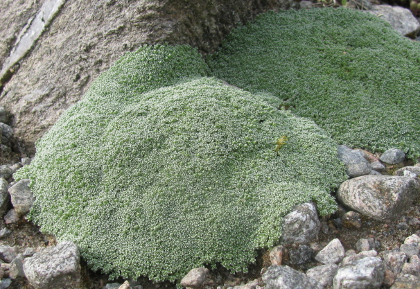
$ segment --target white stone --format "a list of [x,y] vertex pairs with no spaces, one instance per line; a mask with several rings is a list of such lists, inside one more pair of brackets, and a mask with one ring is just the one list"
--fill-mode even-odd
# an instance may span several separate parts
[[339,269],[333,281],[333,289],[351,289],[372,288],[370,289],[380,288],[383,282],[384,278],[384,267],[382,261],[379,257],[366,257],[357,261],[347,265]]
[[335,238],[337,239],[334,239],[316,255],[315,259],[320,262],[324,264],[335,264],[339,262],[344,258],[345,254],[345,250],[339,239]]
[[414,234],[412,234],[412,235],[406,238],[404,242],[404,244],[408,244],[417,243],[415,244],[420,245],[420,237],[418,235]]

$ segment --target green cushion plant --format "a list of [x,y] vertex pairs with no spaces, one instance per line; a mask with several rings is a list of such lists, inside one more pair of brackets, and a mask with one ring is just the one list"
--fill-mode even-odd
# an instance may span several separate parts
[[294,205],[308,201],[315,201],[322,215],[333,213],[336,206],[329,192],[346,178],[343,166],[337,158],[337,144],[311,120],[295,116],[288,111],[278,110],[278,99],[270,94],[255,94],[230,86],[215,78],[207,77],[209,70],[197,51],[186,46],[159,46],[144,46],[119,60],[112,68],[97,79],[81,101],[66,111],[58,121],[37,144],[37,153],[32,163],[15,174],[16,179],[29,177],[36,200],[29,216],[45,231],[53,234],[60,240],[71,240],[78,244],[82,255],[93,269],[111,274],[111,278],[146,276],[155,281],[178,280],[192,268],[219,263],[231,271],[246,271],[247,265],[255,260],[255,249],[273,245],[281,235],[281,219]]
[[287,107],[295,114],[312,119],[329,133],[338,143],[370,150],[376,152],[382,152],[390,148],[399,148],[408,153],[408,157],[414,159],[420,156],[420,91],[418,87],[418,78],[420,74],[420,48],[419,43],[403,37],[393,30],[390,25],[378,17],[365,12],[342,8],[335,8],[265,13],[255,21],[234,31],[225,41],[219,51],[210,57],[208,62],[215,76],[250,92],[270,92],[279,98],[279,106]]

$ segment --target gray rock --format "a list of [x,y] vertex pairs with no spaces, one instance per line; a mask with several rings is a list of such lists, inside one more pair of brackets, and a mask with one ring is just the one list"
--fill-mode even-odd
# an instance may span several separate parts
[[367,238],[369,239],[364,238],[357,240],[356,247],[357,251],[361,252],[364,251],[374,250],[375,248],[375,242],[373,238]]
[[[107,69],[125,53],[135,50],[145,43],[153,44],[167,42],[172,44],[188,43],[203,52],[209,53],[215,50],[228,33],[237,25],[248,21],[261,12],[298,6],[298,2],[287,0],[265,1],[251,0],[226,1],[222,0],[208,1],[145,1],[141,0],[131,1],[94,1],[76,0],[65,4],[38,41],[35,48],[25,56],[19,69],[14,72],[13,77],[4,86],[0,101],[15,117],[14,129],[17,136],[30,143],[40,138],[51,126],[65,109],[79,100],[85,91],[101,72]],[[16,41],[17,35],[24,35],[32,25],[25,25],[32,16],[34,22],[41,7],[52,1],[16,1],[8,0],[0,9],[3,16],[0,26],[0,52],[0,63],[5,63],[1,56],[10,56],[10,48]],[[17,23],[16,19],[21,20],[19,5],[31,6],[31,12],[26,19]],[[9,26],[19,27],[10,31]],[[5,38],[11,38],[6,43]]]
[[379,161],[374,161],[370,163],[371,166],[373,170],[378,171],[382,171],[386,169],[386,167]]
[[312,9],[313,7],[313,3],[310,1],[302,1],[300,2],[299,2],[301,10],[302,9]]
[[77,246],[71,242],[66,241],[60,243],[54,247],[49,247],[35,254],[31,257],[24,260],[23,268],[26,276],[30,284],[36,288],[51,289],[57,288],[68,289],[73,289],[80,288],[81,279],[80,256]]
[[16,249],[15,247],[5,246],[6,245],[1,245],[0,248],[0,258],[7,263],[10,263],[17,256]]
[[12,171],[9,167],[10,166],[4,165],[0,165],[0,178],[9,179],[11,177],[13,172]]
[[418,235],[414,234],[412,234],[412,235],[406,238],[404,242],[404,244],[411,244],[416,243],[414,244],[420,245],[420,237]]
[[289,249],[289,252],[290,264],[296,265],[300,264],[304,264],[310,262],[314,255],[314,251],[310,246],[306,245],[300,245],[298,248],[294,249]]
[[403,172],[403,176],[406,177],[414,178],[418,177],[418,175],[414,173],[407,170],[406,170]]
[[410,243],[412,244],[402,244],[400,247],[400,251],[406,254],[408,258],[410,258],[414,255],[420,254],[419,253],[419,249],[418,244],[414,243]]
[[25,276],[23,268],[23,260],[24,258],[22,254],[20,254],[15,258],[14,258],[10,264],[9,271],[9,276],[11,279],[24,278]]
[[404,264],[401,273],[404,274],[409,274],[414,275],[418,277],[420,277],[420,259],[417,255],[413,255],[408,262]]
[[23,256],[26,257],[32,257],[36,252],[37,251],[33,248],[29,247],[25,249],[23,253]]
[[394,172],[394,175],[400,176],[404,176],[405,171],[408,171],[415,174],[417,177],[420,176],[420,166],[408,166],[401,168]]
[[382,261],[379,257],[365,257],[365,258],[358,260],[343,267],[339,269],[333,280],[333,289],[346,289],[375,288],[380,288],[383,282],[384,278],[384,267]]
[[400,274],[397,278],[393,285],[389,288],[392,289],[420,289],[420,277],[408,274]]
[[339,262],[344,258],[345,254],[345,250],[339,239],[335,238],[337,239],[334,239],[315,256],[315,259],[320,262],[324,264],[335,264]]
[[29,187],[30,180],[28,179],[23,179],[25,180],[21,180],[11,187],[9,188],[9,192],[11,196],[11,201],[14,208],[17,214],[21,216],[24,215],[29,212],[33,204],[34,200],[33,194]]
[[4,220],[6,224],[8,224],[17,223],[19,220],[19,216],[15,210],[16,209],[12,209],[7,212],[8,213],[4,216]]
[[23,58],[34,45],[34,44],[38,38],[42,33],[46,27],[57,13],[63,4],[64,4],[65,0],[46,0],[43,4],[40,10],[35,18],[31,19],[23,29],[22,33],[19,35],[15,46],[10,53],[9,57],[4,61],[2,69],[0,72],[0,79],[3,79],[5,75],[9,73],[10,69],[22,58]]
[[405,36],[415,36],[419,30],[420,26],[418,21],[413,15],[410,10],[402,7],[397,6],[383,5],[373,5],[371,10],[366,11],[378,16],[390,23],[393,28],[399,33]]
[[404,253],[399,251],[393,250],[391,251],[387,251],[381,252],[381,255],[383,259],[383,263],[386,270],[389,270],[396,274],[400,273],[403,267],[403,266],[407,260],[407,255]]
[[187,275],[183,277],[180,284],[184,287],[197,288],[203,287],[202,286],[206,279],[209,272],[210,271],[206,268],[202,267],[198,268],[195,268],[189,271]]
[[363,153],[358,150],[353,150],[343,145],[338,145],[338,156],[341,161],[345,163],[346,169],[346,173],[351,177],[356,177],[370,174],[372,170],[370,163],[364,158]]
[[117,289],[123,284],[117,283],[109,283],[103,288],[106,289]]
[[405,153],[399,149],[398,149],[393,148],[386,151],[380,156],[380,160],[383,162],[390,164],[395,164],[403,162],[405,158]]
[[22,166],[29,165],[30,165],[30,164],[32,160],[32,159],[28,157],[25,157],[21,159],[21,162]]
[[348,180],[342,183],[338,191],[337,196],[339,201],[352,209],[357,211],[362,214],[381,221],[388,220],[396,220],[406,211],[413,202],[414,198],[418,195],[420,188],[420,184],[416,179],[396,176],[381,176],[367,175]]
[[317,281],[309,277],[305,274],[286,266],[271,265],[263,275],[262,279],[265,285],[263,289],[280,289],[278,288],[287,289],[294,289],[298,288],[303,289],[321,289],[322,287]]
[[304,203],[294,207],[293,211],[286,215],[283,220],[282,241],[287,244],[298,243],[305,244],[317,239],[321,227],[316,208],[313,203]]
[[343,267],[356,262],[364,258],[369,257],[375,257],[378,255],[377,251],[373,250],[368,250],[370,251],[363,251],[357,254],[355,253],[347,254],[347,251],[346,253],[346,257],[344,258],[343,259],[339,265],[342,267]]
[[8,125],[4,123],[0,122],[0,129],[1,143],[5,145],[10,145],[13,134],[14,133],[12,128]]
[[6,278],[1,280],[0,281],[0,289],[4,289],[9,288],[9,287],[12,283],[12,280],[8,278]]
[[339,267],[335,264],[329,264],[325,265],[322,265],[314,267],[308,270],[306,273],[307,276],[317,281],[321,286],[326,287],[328,286],[331,287],[333,283],[333,279],[337,272]]
[[5,179],[0,177],[0,216],[2,216],[6,213],[8,206],[9,202],[8,183]]
[[10,229],[4,228],[0,230],[0,239],[8,237],[12,232],[13,231],[8,230]]
[[7,125],[8,121],[8,117],[7,112],[3,106],[0,106],[0,123],[6,123]]

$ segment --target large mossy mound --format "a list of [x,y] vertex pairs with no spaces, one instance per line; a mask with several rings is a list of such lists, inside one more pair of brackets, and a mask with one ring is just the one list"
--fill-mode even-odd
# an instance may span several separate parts
[[289,107],[292,112],[298,115],[311,118],[341,144],[358,147],[380,152],[390,148],[399,148],[407,152],[410,158],[420,157],[420,91],[418,86],[420,73],[420,44],[398,34],[384,20],[365,12],[341,8],[343,9],[318,9],[269,13],[260,16],[256,21],[234,31],[225,41],[221,49],[208,60],[215,76],[250,92],[269,92],[278,97],[280,106]]
[[[254,94],[229,86],[214,78],[205,77],[209,69],[196,51],[185,46],[171,47],[157,46],[143,48],[126,56],[95,82],[82,100],[67,111],[37,144],[37,154],[30,166],[26,166],[16,174],[16,178],[31,178],[36,201],[29,216],[45,231],[54,234],[60,240],[70,240],[77,243],[83,256],[91,267],[116,277],[120,276],[129,277],[146,276],[155,281],[179,279],[192,268],[219,263],[233,271],[246,271],[247,265],[255,260],[255,249],[272,245],[281,235],[281,219],[294,205],[311,200],[316,202],[321,215],[335,211],[335,202],[328,192],[346,178],[343,167],[337,158],[337,144],[312,121],[277,109],[277,98],[267,94]],[[281,147],[277,143],[285,135],[288,139]]]

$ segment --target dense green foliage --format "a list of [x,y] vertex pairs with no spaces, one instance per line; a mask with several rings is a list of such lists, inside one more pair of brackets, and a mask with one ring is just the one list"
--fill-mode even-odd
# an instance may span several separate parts
[[281,235],[281,219],[294,205],[311,200],[315,201],[321,214],[329,214],[335,210],[335,202],[328,192],[346,178],[343,166],[337,158],[337,144],[311,120],[294,116],[290,112],[277,109],[277,98],[269,94],[254,94],[229,86],[214,78],[207,78],[208,68],[197,52],[185,46],[171,47],[157,46],[144,48],[121,59],[110,70],[99,77],[81,101],[68,110],[37,144],[37,153],[32,163],[15,174],[16,178],[31,178],[36,201],[29,216],[46,231],[56,235],[59,240],[70,240],[77,243],[83,256],[94,270],[99,269],[114,276],[135,277],[143,275],[157,281],[179,279],[192,268],[219,263],[232,271],[246,271],[247,265],[255,259],[255,249],[272,245]]
[[263,14],[256,21],[234,31],[225,41],[220,51],[208,59],[215,76],[250,92],[270,92],[280,99],[279,105],[290,106],[291,111],[297,115],[311,118],[341,144],[358,147],[380,152],[390,148],[399,148],[407,152],[410,158],[420,157],[420,92],[418,85],[420,70],[420,44],[405,38],[393,30],[385,21],[368,13],[344,8],[338,9],[317,9]]

